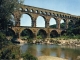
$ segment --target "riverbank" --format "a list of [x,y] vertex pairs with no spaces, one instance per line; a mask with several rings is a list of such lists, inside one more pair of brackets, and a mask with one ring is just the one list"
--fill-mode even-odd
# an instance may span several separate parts
[[38,60],[69,60],[67,59],[59,58],[59,57],[47,56],[40,56],[39,55]]

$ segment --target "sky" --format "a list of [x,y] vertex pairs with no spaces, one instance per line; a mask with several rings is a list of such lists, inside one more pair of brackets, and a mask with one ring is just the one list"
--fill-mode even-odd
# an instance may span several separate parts
[[[57,11],[67,13],[74,15],[80,16],[80,0],[24,0],[24,3],[23,4],[31,6],[33,6],[46,9]],[[29,16],[25,14],[23,14],[21,18],[21,26],[25,26],[28,25],[26,26],[31,26],[31,20],[30,16]],[[40,16],[37,18],[37,25],[36,23],[37,27],[44,27],[45,25],[44,19]],[[50,24],[51,25],[56,24],[55,20],[52,18],[51,17]],[[63,22],[63,21],[62,20],[62,22]],[[43,23],[42,24],[42,22],[43,22]]]

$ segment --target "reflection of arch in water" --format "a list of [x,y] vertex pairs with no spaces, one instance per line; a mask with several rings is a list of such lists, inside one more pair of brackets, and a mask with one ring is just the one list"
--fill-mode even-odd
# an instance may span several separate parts
[[41,29],[40,29],[37,34],[38,37],[39,35],[43,38],[46,38],[47,36],[47,34],[45,30]]
[[58,37],[58,32],[56,30],[53,30],[50,32],[50,36],[51,38]]

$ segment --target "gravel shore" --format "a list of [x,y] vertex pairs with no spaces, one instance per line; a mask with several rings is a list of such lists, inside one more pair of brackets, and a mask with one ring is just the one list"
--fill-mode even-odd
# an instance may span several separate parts
[[59,57],[47,56],[42,56],[38,57],[38,60],[66,60],[68,59],[59,58]]

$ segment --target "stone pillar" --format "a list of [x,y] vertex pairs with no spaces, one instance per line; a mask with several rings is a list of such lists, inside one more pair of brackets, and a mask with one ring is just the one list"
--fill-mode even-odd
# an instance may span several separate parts
[[15,22],[15,26],[20,26],[20,20],[18,20]]
[[32,19],[32,27],[36,27],[36,18],[34,16]]
[[67,19],[65,23],[66,23],[65,28],[66,29],[68,29],[68,24],[69,20]]
[[49,21],[47,21],[49,20],[45,21],[45,28],[49,28]]
[[32,27],[36,27],[36,20],[32,20]]
[[56,21],[56,25],[57,23],[56,28],[59,29],[60,29],[60,24],[61,18],[56,17],[55,19]]

